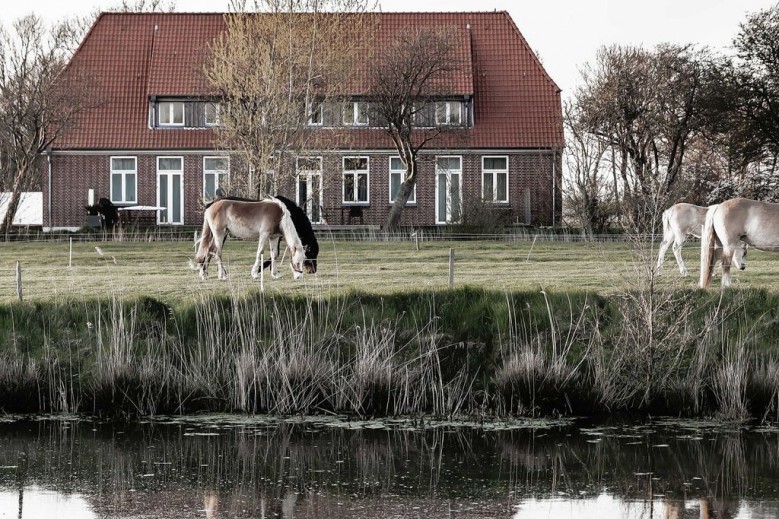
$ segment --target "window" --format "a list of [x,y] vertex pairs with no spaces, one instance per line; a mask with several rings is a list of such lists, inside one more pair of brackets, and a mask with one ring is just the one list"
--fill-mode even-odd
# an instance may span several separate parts
[[111,157],[110,161],[111,173],[110,186],[110,201],[117,204],[133,204],[137,203],[137,159],[134,157]]
[[160,126],[184,126],[184,102],[160,102],[158,105],[158,118]]
[[462,121],[461,107],[462,103],[457,101],[449,101],[445,102],[436,102],[435,119],[437,125],[460,125]]
[[343,124],[346,126],[364,126],[368,124],[368,105],[364,102],[349,102],[344,105],[343,116]]
[[[220,117],[221,107],[219,103],[210,102],[205,104],[205,124],[207,127],[220,125]],[[182,121],[183,124],[183,118]]]
[[482,196],[483,200],[499,203],[508,203],[508,157],[482,157]]
[[321,158],[317,157],[306,157],[297,159],[297,193],[296,191],[297,204],[305,210],[307,215],[312,223],[319,223],[322,219],[322,165]]
[[367,157],[345,157],[343,160],[343,183],[344,187],[343,196],[343,203],[360,203],[367,204],[369,201],[368,192],[369,170]]
[[313,101],[307,105],[308,124],[312,126],[323,126],[323,118],[322,101]]
[[205,200],[210,200],[216,197],[216,189],[223,188],[227,185],[229,178],[229,159],[226,157],[204,157],[203,161],[204,181],[203,196]]
[[[389,164],[389,190],[390,188],[389,199],[391,205],[393,203],[398,193],[406,172],[406,169],[401,160],[400,157],[390,157]],[[416,185],[414,185],[411,193],[407,201],[407,204],[415,204],[415,199]]]

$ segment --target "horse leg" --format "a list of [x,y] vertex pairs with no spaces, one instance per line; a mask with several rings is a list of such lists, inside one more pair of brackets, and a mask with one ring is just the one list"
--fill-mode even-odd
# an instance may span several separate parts
[[256,255],[256,259],[251,270],[251,275],[253,279],[257,279],[259,277],[259,273],[261,266],[261,255],[268,237],[267,233],[261,232],[259,236],[258,247]]
[[733,251],[730,247],[726,248],[725,249],[724,245],[721,253],[722,269],[722,287],[730,287],[730,273]]
[[226,231],[224,236],[217,235],[215,232],[214,237],[215,250],[214,255],[216,259],[218,270],[218,278],[221,280],[228,280],[228,275],[224,266],[222,259],[223,244],[226,239]]
[[681,249],[684,239],[680,240],[679,241],[678,237],[674,241],[672,250],[678,264],[681,275],[687,276],[687,270],[681,254]]
[[664,260],[664,256],[668,248],[671,243],[671,238],[664,235],[663,239],[660,245],[659,254],[658,252],[657,269],[661,273]]
[[270,243],[271,269],[271,275],[273,279],[278,279],[280,276],[277,267],[278,258],[280,241],[281,237],[274,237],[276,238],[271,238]]

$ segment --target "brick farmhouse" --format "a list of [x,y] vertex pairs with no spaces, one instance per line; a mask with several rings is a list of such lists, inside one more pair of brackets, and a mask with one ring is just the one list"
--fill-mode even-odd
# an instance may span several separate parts
[[[78,229],[85,224],[85,207],[91,190],[95,200],[106,197],[118,206],[156,206],[156,225],[201,225],[203,203],[213,197],[217,187],[228,188],[231,176],[248,174],[248,168],[232,154],[215,147],[219,105],[201,93],[208,90],[197,67],[207,46],[226,27],[223,14],[147,13],[104,13],[98,18],[69,63],[66,73],[88,75],[98,103],[82,113],[46,154],[43,188],[43,229]],[[561,214],[561,153],[564,142],[560,91],[506,12],[464,12],[460,13],[382,13],[377,15],[385,38],[406,27],[456,27],[466,64],[447,95],[442,95],[430,112],[431,124],[455,125],[457,132],[444,132],[423,149],[415,192],[401,215],[401,226],[432,226],[456,223],[467,200],[486,200],[516,224],[555,225]],[[297,178],[281,192],[307,209],[312,222],[324,225],[383,225],[404,170],[386,130],[370,122],[363,92],[348,92],[342,105],[310,119],[310,131],[333,129],[349,134],[344,146],[309,152],[296,160]]]

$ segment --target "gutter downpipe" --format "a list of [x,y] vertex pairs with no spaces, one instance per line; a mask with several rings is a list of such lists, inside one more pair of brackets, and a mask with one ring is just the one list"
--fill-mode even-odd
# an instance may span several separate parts
[[552,176],[552,217],[551,219],[552,223],[553,228],[556,223],[555,219],[556,209],[556,166],[557,152],[558,151],[554,150],[552,156],[553,161],[552,168],[553,175]]
[[51,221],[52,217],[51,213],[52,203],[51,197],[52,191],[52,163],[51,159],[52,151],[50,145],[46,150],[48,169],[48,194],[47,199],[48,221],[49,233],[52,229]]

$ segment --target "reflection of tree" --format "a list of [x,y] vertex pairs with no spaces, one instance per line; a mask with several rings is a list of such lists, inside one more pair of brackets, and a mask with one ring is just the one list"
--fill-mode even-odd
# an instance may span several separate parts
[[[485,517],[469,510],[470,502],[496,507],[494,517],[507,517],[506,504],[513,496],[546,498],[564,495],[576,500],[608,493],[621,500],[661,507],[658,495],[668,496],[663,509],[679,508],[679,502],[722,518],[736,510],[740,499],[754,500],[769,495],[779,474],[779,444],[776,433],[758,435],[682,430],[659,425],[583,430],[523,430],[499,432],[440,426],[421,431],[405,428],[375,430],[282,423],[239,423],[231,425],[183,422],[173,425],[128,426],[124,430],[110,425],[75,422],[66,427],[61,421],[1,425],[0,466],[17,466],[15,474],[0,472],[0,488],[14,488],[22,504],[24,487],[32,484],[66,493],[85,493],[98,514],[114,517],[138,516],[168,510],[209,510],[213,518],[255,516],[264,509],[267,517],[314,517],[327,511],[341,518],[364,517],[390,510],[402,517],[409,507],[417,506],[432,518],[448,506],[458,510],[457,518]],[[26,462],[18,453],[27,452]]]

